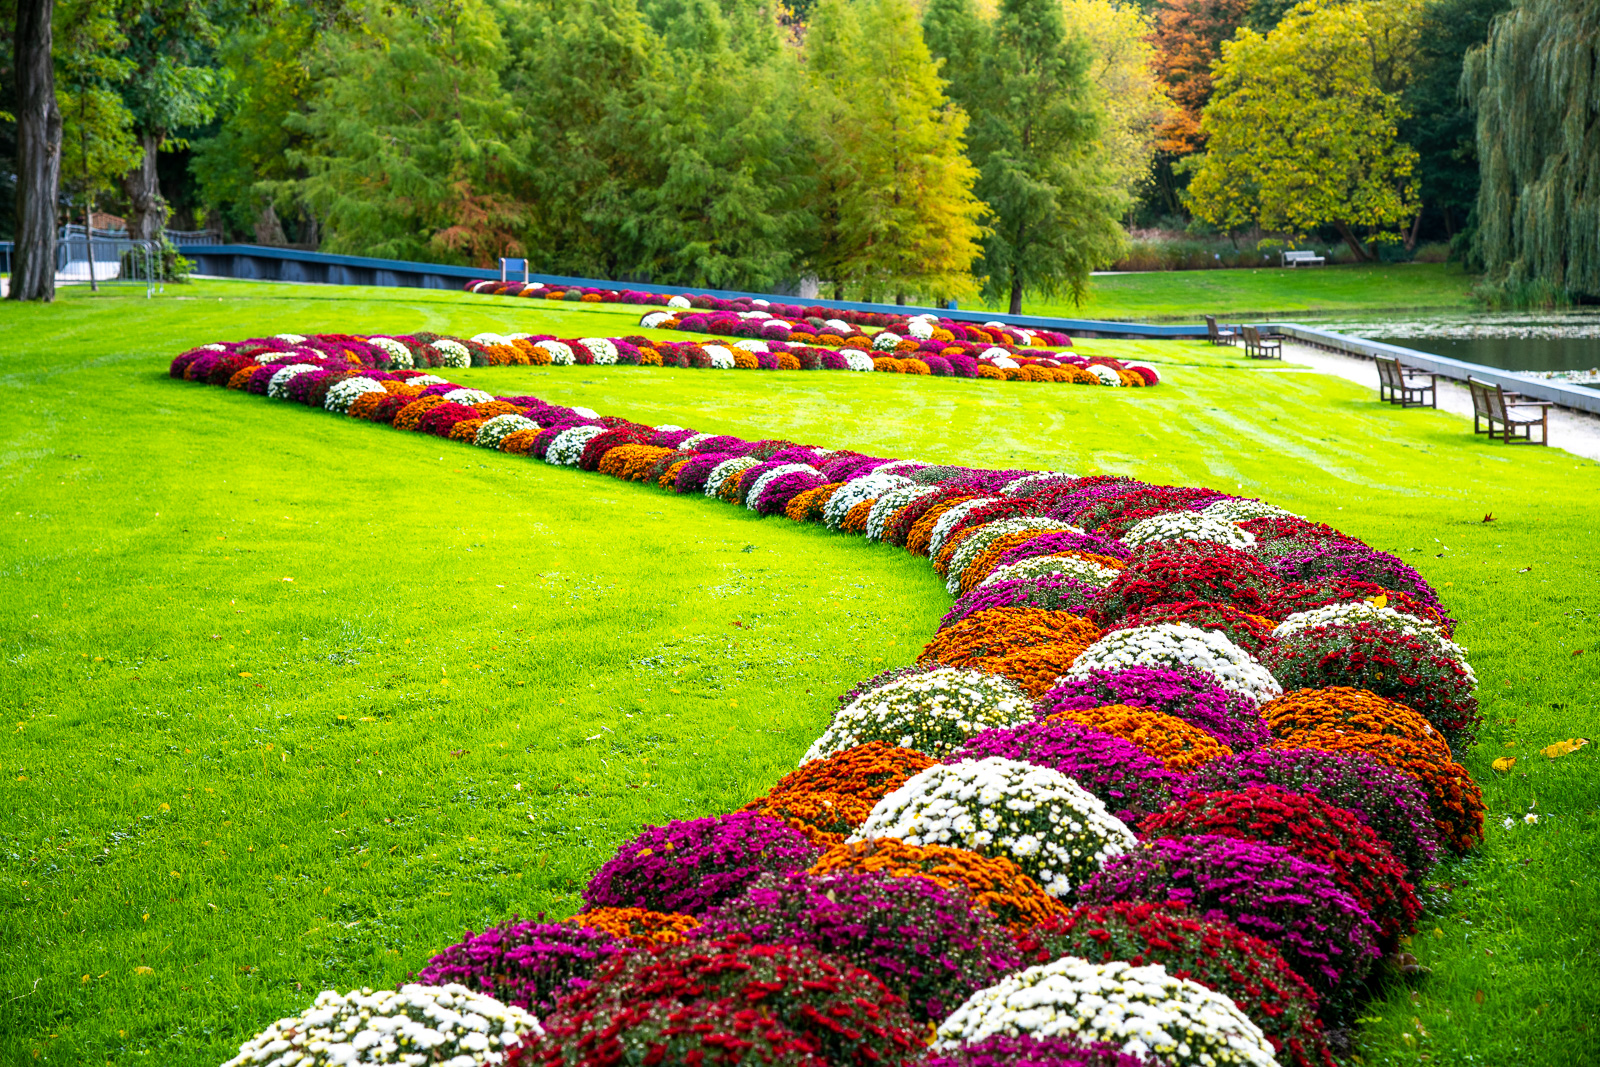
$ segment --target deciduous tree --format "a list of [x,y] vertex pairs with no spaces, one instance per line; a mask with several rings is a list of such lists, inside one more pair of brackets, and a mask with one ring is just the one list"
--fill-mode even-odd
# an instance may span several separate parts
[[62,118],[56,98],[53,58],[53,0],[17,0],[13,71],[15,80],[17,137],[17,181],[16,232],[8,297],[19,300],[53,300],[55,289],[57,210],[62,139]]
[[1417,0],[1365,0],[1322,7],[1302,4],[1265,37],[1247,28],[1223,47],[1214,96],[1201,121],[1208,148],[1193,170],[1187,198],[1196,215],[1226,229],[1255,224],[1265,229],[1302,234],[1326,225],[1336,228],[1357,256],[1373,258],[1359,230],[1390,237],[1394,228],[1412,220],[1418,208],[1414,178],[1416,152],[1398,139],[1398,124],[1405,115],[1400,101],[1415,48]]

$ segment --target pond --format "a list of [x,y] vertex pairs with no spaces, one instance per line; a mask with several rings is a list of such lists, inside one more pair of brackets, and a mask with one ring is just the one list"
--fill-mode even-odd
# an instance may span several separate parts
[[1550,372],[1596,371],[1595,377],[1600,378],[1600,309],[1580,309],[1563,312],[1411,314],[1389,318],[1378,316],[1331,316],[1304,324],[1334,330],[1509,371]]

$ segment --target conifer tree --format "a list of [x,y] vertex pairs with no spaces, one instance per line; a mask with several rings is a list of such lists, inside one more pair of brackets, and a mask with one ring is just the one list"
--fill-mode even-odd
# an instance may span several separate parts
[[[1065,292],[1081,302],[1091,269],[1116,258],[1124,238],[1117,220],[1127,200],[1094,148],[1105,118],[1088,78],[1087,46],[1068,35],[1059,0],[1003,0],[996,22],[980,49],[981,66],[962,103],[973,117],[969,139],[971,158],[981,174],[975,192],[989,205],[991,232],[984,238],[980,269],[985,297],[1006,300],[1011,314],[1021,314],[1023,292],[1049,296]],[[955,9],[971,6],[971,0],[941,0],[939,17],[947,25],[970,25],[973,17]],[[950,48],[949,32],[938,29],[930,35]]]
[[[893,294],[902,304],[909,291],[954,297],[974,290],[970,267],[979,254],[983,205],[972,193],[977,174],[962,148],[967,115],[948,102],[909,0],[866,0],[845,11],[845,0],[827,0],[819,6],[808,46],[814,57],[812,71],[830,100],[821,170],[827,175],[835,204],[838,251],[830,265],[834,280],[858,283],[868,295]],[[849,45],[853,22],[859,29],[860,47]]]

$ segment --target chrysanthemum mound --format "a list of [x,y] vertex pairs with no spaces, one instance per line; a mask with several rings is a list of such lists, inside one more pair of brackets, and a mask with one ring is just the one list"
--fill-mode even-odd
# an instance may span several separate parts
[[1124,962],[1096,963],[1068,956],[1049,964],[1031,967],[973,996],[939,1027],[934,1047],[944,1049],[996,1035],[1075,1036],[1113,1043],[1123,1050],[1172,1067],[1212,1067],[1224,1064],[1275,1067],[1273,1049],[1259,1028],[1228,999],[1192,981],[1175,978],[1159,965],[1134,966]]
[[597,968],[627,948],[607,931],[570,923],[513,922],[475,934],[469,931],[464,940],[435,955],[416,977],[421,984],[432,986],[463,986],[504,1003],[542,1015],[552,1009],[559,999],[585,983]]
[[1011,859],[1055,897],[1067,896],[1102,868],[1107,861],[1137,843],[1128,827],[1109,813],[1100,800],[1057,771],[998,757],[927,768],[880,802],[851,840],[885,837],[897,838],[913,845],[933,843]]
[[508,1054],[519,1053],[542,1033],[539,1022],[526,1012],[455,984],[439,987],[412,984],[396,990],[360,990],[344,994],[322,991],[303,1015],[282,1019],[241,1047],[240,1054],[223,1067],[333,1067],[349,1063],[384,1064],[446,1063],[461,1067],[509,1064]]
[[1011,938],[984,908],[976,907],[966,889],[947,887],[929,879],[868,872],[821,875],[801,874],[778,878],[766,875],[739,898],[711,912],[696,936],[714,941],[742,933],[760,944],[804,945],[872,973],[907,1004],[913,1018],[920,1023],[941,1020],[972,993],[1016,969],[1019,961]]
[[1032,717],[1033,702],[1013,684],[997,676],[956,668],[946,668],[903,678],[866,694],[838,712],[833,722],[802,757],[801,764],[877,739],[940,758],[974,734],[990,728],[1020,723]]

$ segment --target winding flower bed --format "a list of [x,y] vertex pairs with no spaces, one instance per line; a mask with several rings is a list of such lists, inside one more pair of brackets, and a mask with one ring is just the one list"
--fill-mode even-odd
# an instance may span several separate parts
[[[1322,1023],[1352,1020],[1382,951],[1412,932],[1420,911],[1415,891],[1443,848],[1468,851],[1482,838],[1482,793],[1453,755],[1476,729],[1475,680],[1436,596],[1413,570],[1330,529],[1254,501],[1112,477],[930,465],[774,439],[747,441],[463,388],[417,369],[393,369],[396,353],[373,338],[198,349],[174,359],[171,374],[649,486],[893,543],[930,559],[959,598],[920,661],[857,684],[793,772],[739,812],[644,828],[593,876],[580,915],[560,923],[511,923],[469,936],[428,963],[413,1004],[472,996],[476,1018],[505,1020],[496,1046],[459,1038],[476,1063],[706,1062],[730,1047],[784,1063],[991,1063],[1060,1062],[1327,1063]],[[248,1047],[261,1048],[304,1024],[287,1019]],[[433,340],[432,350],[471,361],[473,349]]]

